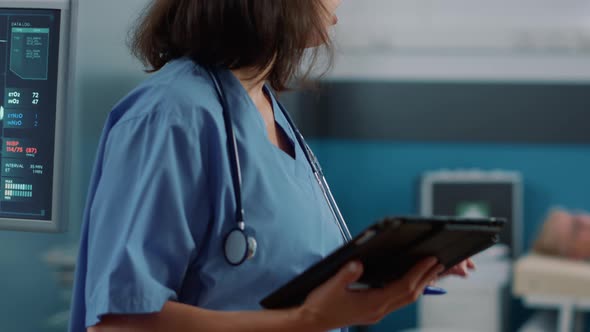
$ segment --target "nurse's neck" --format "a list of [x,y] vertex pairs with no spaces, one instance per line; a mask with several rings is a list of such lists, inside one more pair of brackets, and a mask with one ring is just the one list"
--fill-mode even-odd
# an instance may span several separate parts
[[260,111],[264,110],[268,107],[270,102],[269,97],[265,94],[264,89],[265,80],[266,72],[262,72],[256,71],[250,68],[242,68],[238,69],[230,70],[234,75],[240,82],[254,103]]
[[265,77],[267,77],[267,70],[262,73],[248,69],[231,70],[234,75],[240,82],[250,97],[258,111],[259,111],[266,126],[267,135],[270,142],[282,150],[294,159],[295,157],[295,152],[293,147],[287,137],[284,131],[280,130],[275,121],[271,97],[264,92]]

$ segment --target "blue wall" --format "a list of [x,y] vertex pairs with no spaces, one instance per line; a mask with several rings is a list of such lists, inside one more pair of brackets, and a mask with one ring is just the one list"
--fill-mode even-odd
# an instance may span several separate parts
[[[482,144],[366,142],[334,140],[312,140],[310,144],[319,158],[335,196],[353,233],[359,232],[367,225],[386,215],[418,214],[418,183],[422,172],[441,169],[470,168],[515,170],[522,173],[524,180],[524,237],[525,248],[529,247],[539,225],[549,208],[558,205],[572,209],[590,209],[590,145],[516,145]],[[416,309],[412,306],[393,314],[377,326],[372,327],[371,331],[395,331],[416,326]]]

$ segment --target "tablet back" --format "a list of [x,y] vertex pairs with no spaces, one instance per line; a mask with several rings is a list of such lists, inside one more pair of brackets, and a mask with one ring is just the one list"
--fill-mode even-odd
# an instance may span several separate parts
[[359,281],[373,288],[382,287],[394,280],[399,279],[410,269],[422,259],[431,256],[436,256],[443,265],[448,269],[498,242],[499,234],[506,220],[490,218],[477,219],[434,217],[430,218],[418,217],[395,217],[386,219],[371,226],[351,241],[261,301],[262,306],[270,309],[285,308],[302,304],[309,293],[333,276],[344,264],[353,260],[363,261],[364,272]]

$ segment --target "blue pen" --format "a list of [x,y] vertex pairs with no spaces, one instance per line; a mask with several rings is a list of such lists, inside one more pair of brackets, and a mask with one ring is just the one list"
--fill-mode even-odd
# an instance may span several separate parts
[[445,289],[438,287],[430,286],[426,286],[423,292],[423,295],[442,295],[447,294],[447,291]]
[[[423,295],[443,295],[448,293],[445,289],[438,287],[430,286],[426,286],[423,292]],[[369,285],[361,283],[353,283],[348,286],[348,289],[353,291],[366,290],[371,288]]]

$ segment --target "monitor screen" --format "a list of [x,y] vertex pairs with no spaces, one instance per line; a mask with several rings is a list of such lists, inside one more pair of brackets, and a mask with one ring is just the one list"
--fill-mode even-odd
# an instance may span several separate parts
[[433,202],[432,213],[435,215],[456,216],[468,218],[477,218],[498,217],[507,219],[508,223],[504,228],[500,236],[501,243],[507,244],[510,248],[514,248],[512,228],[514,205],[514,194],[513,183],[436,183],[433,187]]
[[50,9],[34,9],[0,8],[0,101],[1,147],[0,218],[16,220],[31,220],[50,221],[52,217],[54,175],[54,155],[58,98],[58,71],[61,11]]
[[520,257],[522,250],[522,222],[523,182],[522,175],[518,172],[514,171],[496,170],[486,171],[474,169],[460,169],[456,170],[443,170],[424,173],[421,182],[420,205],[420,213],[425,216],[435,215],[464,217],[465,218],[481,218],[494,217],[507,219],[507,223],[500,235],[500,241],[509,254],[514,258]]

